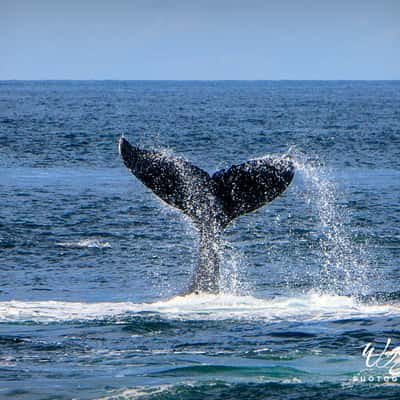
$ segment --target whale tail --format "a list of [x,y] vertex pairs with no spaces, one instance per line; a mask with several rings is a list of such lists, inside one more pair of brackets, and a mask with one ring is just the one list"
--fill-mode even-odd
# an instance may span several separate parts
[[125,138],[121,137],[119,143],[119,152],[127,168],[146,186],[150,189],[161,199],[168,204],[180,210],[191,218],[200,232],[200,249],[199,264],[196,270],[190,287],[190,291],[202,291],[217,292],[219,288],[219,275],[218,256],[215,247],[215,240],[220,232],[234,219],[241,215],[251,212],[268,203],[285,191],[292,180],[294,175],[294,164],[288,156],[276,158],[267,157],[256,159],[216,172],[211,176],[205,171],[183,159],[171,155],[167,153],[141,149],[130,144]]

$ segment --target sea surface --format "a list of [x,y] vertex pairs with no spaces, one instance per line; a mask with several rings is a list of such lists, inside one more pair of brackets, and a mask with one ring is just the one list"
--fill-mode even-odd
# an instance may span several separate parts
[[[311,82],[263,82],[1,81],[0,90],[0,399],[9,399],[350,399],[400,399],[400,379],[381,366],[368,367],[362,353],[367,342],[381,352],[389,338],[391,350],[400,344],[400,82]],[[118,155],[117,142],[122,133],[133,144],[152,149],[163,149],[187,159],[210,173],[262,155],[290,153],[296,164],[296,177],[285,193],[265,207],[235,220],[227,229],[221,246],[223,291],[218,295],[184,295],[197,257],[196,233],[190,222],[177,211],[162,203],[127,171]]]

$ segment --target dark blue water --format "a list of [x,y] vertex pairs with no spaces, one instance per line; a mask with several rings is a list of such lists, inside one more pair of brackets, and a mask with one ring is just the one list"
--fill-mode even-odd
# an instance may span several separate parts
[[[400,346],[400,82],[0,82],[0,397],[18,399],[122,398],[159,399],[295,399],[400,398],[399,383],[355,382],[354,376],[387,374],[387,370],[368,370],[361,352],[368,341],[381,350],[388,337],[394,346]],[[196,232],[180,213],[162,204],[123,167],[116,146],[121,132],[133,143],[148,148],[166,148],[210,172],[264,154],[290,152],[297,162],[296,178],[288,190],[268,206],[236,220],[225,233],[223,272],[224,292],[219,295],[179,296],[185,289],[196,261]]]

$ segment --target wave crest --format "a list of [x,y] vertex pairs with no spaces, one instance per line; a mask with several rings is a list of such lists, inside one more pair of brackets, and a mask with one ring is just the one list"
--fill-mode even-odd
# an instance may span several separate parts
[[71,242],[61,242],[55,243],[59,246],[66,247],[95,248],[111,248],[111,246],[109,242],[103,242],[97,239],[83,239],[83,240]]

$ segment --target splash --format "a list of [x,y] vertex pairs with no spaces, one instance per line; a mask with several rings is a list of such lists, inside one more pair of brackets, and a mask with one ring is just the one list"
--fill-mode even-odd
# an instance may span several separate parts
[[352,240],[349,225],[350,217],[346,208],[338,203],[341,199],[340,193],[332,178],[330,171],[322,166],[320,162],[306,161],[304,155],[296,154],[296,167],[298,172],[302,177],[305,183],[305,191],[304,196],[307,205],[311,207],[318,221],[319,238],[318,242],[321,266],[319,279],[315,282],[316,289],[338,294],[365,295],[369,290],[367,277],[369,258],[366,249],[362,244],[356,243]]
[[227,240],[219,239],[218,247],[219,245],[220,263],[220,286],[221,292],[226,294],[241,295],[249,294],[250,290],[246,276],[247,267],[246,261],[242,254],[230,244]]
[[23,323],[27,322],[46,323],[105,320],[115,322],[123,322],[134,316],[145,317],[150,314],[156,314],[168,319],[197,320],[261,320],[272,323],[283,321],[325,321],[342,319],[383,317],[400,315],[400,304],[368,304],[359,302],[352,297],[324,294],[310,292],[304,295],[294,296],[279,296],[269,299],[263,299],[250,296],[238,296],[221,293],[217,295],[210,294],[177,296],[170,299],[151,303],[111,302],[85,303],[81,302],[47,301],[10,301],[0,302],[0,323]]

